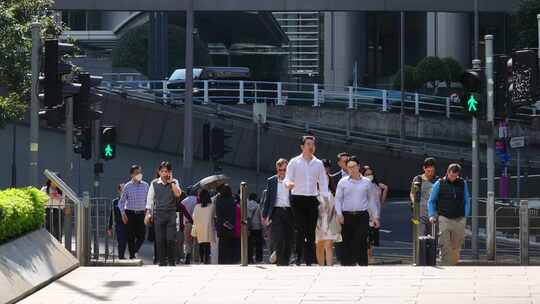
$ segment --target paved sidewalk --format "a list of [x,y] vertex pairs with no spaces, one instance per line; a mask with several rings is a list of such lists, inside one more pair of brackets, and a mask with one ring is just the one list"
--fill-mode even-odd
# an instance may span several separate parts
[[404,266],[330,267],[222,266],[202,266],[158,267],[153,266],[137,267],[98,267],[78,269],[26,299],[20,303],[94,303],[98,302],[123,303],[225,303],[230,304],[252,303],[259,304],[276,303],[280,304],[351,303],[397,304],[401,303],[458,304],[472,303],[503,304],[540,303],[540,267],[465,267],[435,268]]

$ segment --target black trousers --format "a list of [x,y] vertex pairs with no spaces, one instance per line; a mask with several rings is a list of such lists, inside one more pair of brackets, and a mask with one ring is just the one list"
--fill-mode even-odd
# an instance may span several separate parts
[[[262,230],[250,230],[249,234],[248,243],[248,257],[249,263],[255,263],[253,262],[261,263],[263,258],[263,235]],[[255,259],[253,259],[253,258],[255,254]]]
[[59,208],[46,208],[45,226],[48,232],[54,236],[59,242],[62,242],[63,229],[64,225],[64,210]]
[[219,245],[218,264],[238,264],[239,260],[240,251],[238,246],[239,240],[233,236],[225,235],[219,238]]
[[291,208],[282,208],[276,207],[273,211],[271,229],[272,244],[274,244],[276,252],[278,266],[288,266],[290,259],[294,234],[294,220],[292,210]]
[[315,196],[303,196],[293,195],[291,202],[294,218],[296,233],[296,241],[297,265],[301,265],[301,257],[304,261],[308,266],[316,262],[315,257],[315,231],[317,222],[319,202]]
[[199,243],[199,252],[200,262],[203,264],[210,264],[211,260],[210,262],[211,244],[208,242],[202,242],[204,243]]
[[126,233],[126,227],[127,226],[122,223],[116,223],[116,236],[118,244],[118,256],[121,260],[125,258],[125,254],[127,242]]
[[128,222],[126,226],[126,230],[128,247],[130,258],[134,258],[136,253],[137,253],[144,242],[146,230],[146,227],[144,223],[145,211],[140,211],[126,210],[126,214],[128,218]]
[[157,211],[154,217],[154,221],[156,237],[155,238],[159,263],[160,266],[176,266],[176,219],[177,215],[175,210],[170,211]]
[[367,244],[368,240],[369,218],[369,214],[365,210],[360,212],[343,212],[344,218],[344,223],[342,227],[343,248],[343,257],[342,266],[353,266],[357,265],[364,266],[368,266]]

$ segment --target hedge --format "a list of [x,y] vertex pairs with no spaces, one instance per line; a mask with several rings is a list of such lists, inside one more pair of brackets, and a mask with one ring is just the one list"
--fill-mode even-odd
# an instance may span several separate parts
[[0,192],[0,244],[37,229],[43,226],[45,218],[45,205],[48,199],[46,194],[35,188],[29,188],[17,189],[13,188],[1,191]]

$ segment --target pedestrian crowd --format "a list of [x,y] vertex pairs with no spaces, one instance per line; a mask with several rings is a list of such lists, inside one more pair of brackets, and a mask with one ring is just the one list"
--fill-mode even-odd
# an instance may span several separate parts
[[[269,261],[279,266],[306,265],[332,266],[336,259],[344,266],[367,266],[373,256],[373,247],[379,246],[379,231],[381,224],[381,210],[389,192],[389,187],[378,180],[375,169],[346,152],[337,154],[338,172],[331,174],[331,160],[316,158],[316,139],[312,136],[302,136],[300,144],[301,154],[289,160],[281,158],[276,161],[276,174],[268,178],[266,188],[260,197],[252,192],[247,199],[248,263],[263,263],[264,247],[268,249]],[[171,163],[161,161],[152,182],[145,182],[141,166],[134,165],[129,169],[131,180],[117,186],[118,198],[113,199],[107,234],[116,235],[119,259],[127,259],[135,259],[146,239],[154,242],[154,263],[164,267],[191,263],[195,260],[203,264],[236,264],[240,262],[240,199],[226,183],[213,188],[195,185],[183,192],[178,179],[174,178]],[[470,210],[470,201],[466,182],[460,176],[461,166],[451,163],[444,178],[436,177],[436,159],[428,158],[424,161],[422,174],[414,177],[411,185],[410,198],[413,208],[419,208],[420,218],[411,220],[418,228],[416,238],[431,233],[431,226],[438,223],[441,265],[457,265],[464,238],[466,218]],[[62,191],[49,180],[43,189],[50,197],[47,210],[46,228],[59,240],[62,236],[61,225],[64,217],[61,211],[64,207]]]

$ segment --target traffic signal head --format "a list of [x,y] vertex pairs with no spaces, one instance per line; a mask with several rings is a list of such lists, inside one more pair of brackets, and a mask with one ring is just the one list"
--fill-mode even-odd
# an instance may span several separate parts
[[112,126],[101,126],[101,137],[100,144],[101,158],[105,160],[113,160],[116,156],[116,127]]
[[39,118],[46,121],[48,126],[55,128],[59,127],[64,123],[65,119],[65,105],[61,104],[54,107],[43,109],[39,111]]
[[493,59],[494,81],[494,102],[495,118],[503,118],[508,117],[509,113],[508,93],[509,87],[509,77],[511,77],[511,59],[508,55],[500,54],[498,55],[494,55]]
[[46,108],[51,108],[62,103],[63,97],[63,86],[62,81],[63,75],[72,73],[72,65],[63,61],[64,55],[73,54],[75,47],[71,44],[60,43],[55,39],[45,41],[44,80],[44,103]]
[[77,78],[81,86],[80,92],[75,96],[74,101],[74,124],[79,126],[80,125],[90,125],[91,121],[95,120],[100,118],[102,114],[101,111],[97,111],[92,108],[92,103],[90,99],[90,93],[91,87],[97,86],[101,83],[102,77],[92,76],[88,73],[80,73]]
[[537,54],[535,50],[526,49],[524,50],[520,50],[513,53],[511,66],[512,72],[512,83],[509,95],[512,108],[534,104],[538,100],[539,94],[538,86],[539,84],[539,71]]
[[81,155],[81,159],[90,160],[92,157],[92,132],[90,127],[83,127],[76,131],[75,135],[74,148],[74,152]]
[[472,70],[467,70],[462,74],[461,81],[463,87],[464,93],[461,99],[463,108],[465,113],[472,116],[479,116],[484,110],[483,101],[481,93],[482,89],[482,73],[478,71]]

